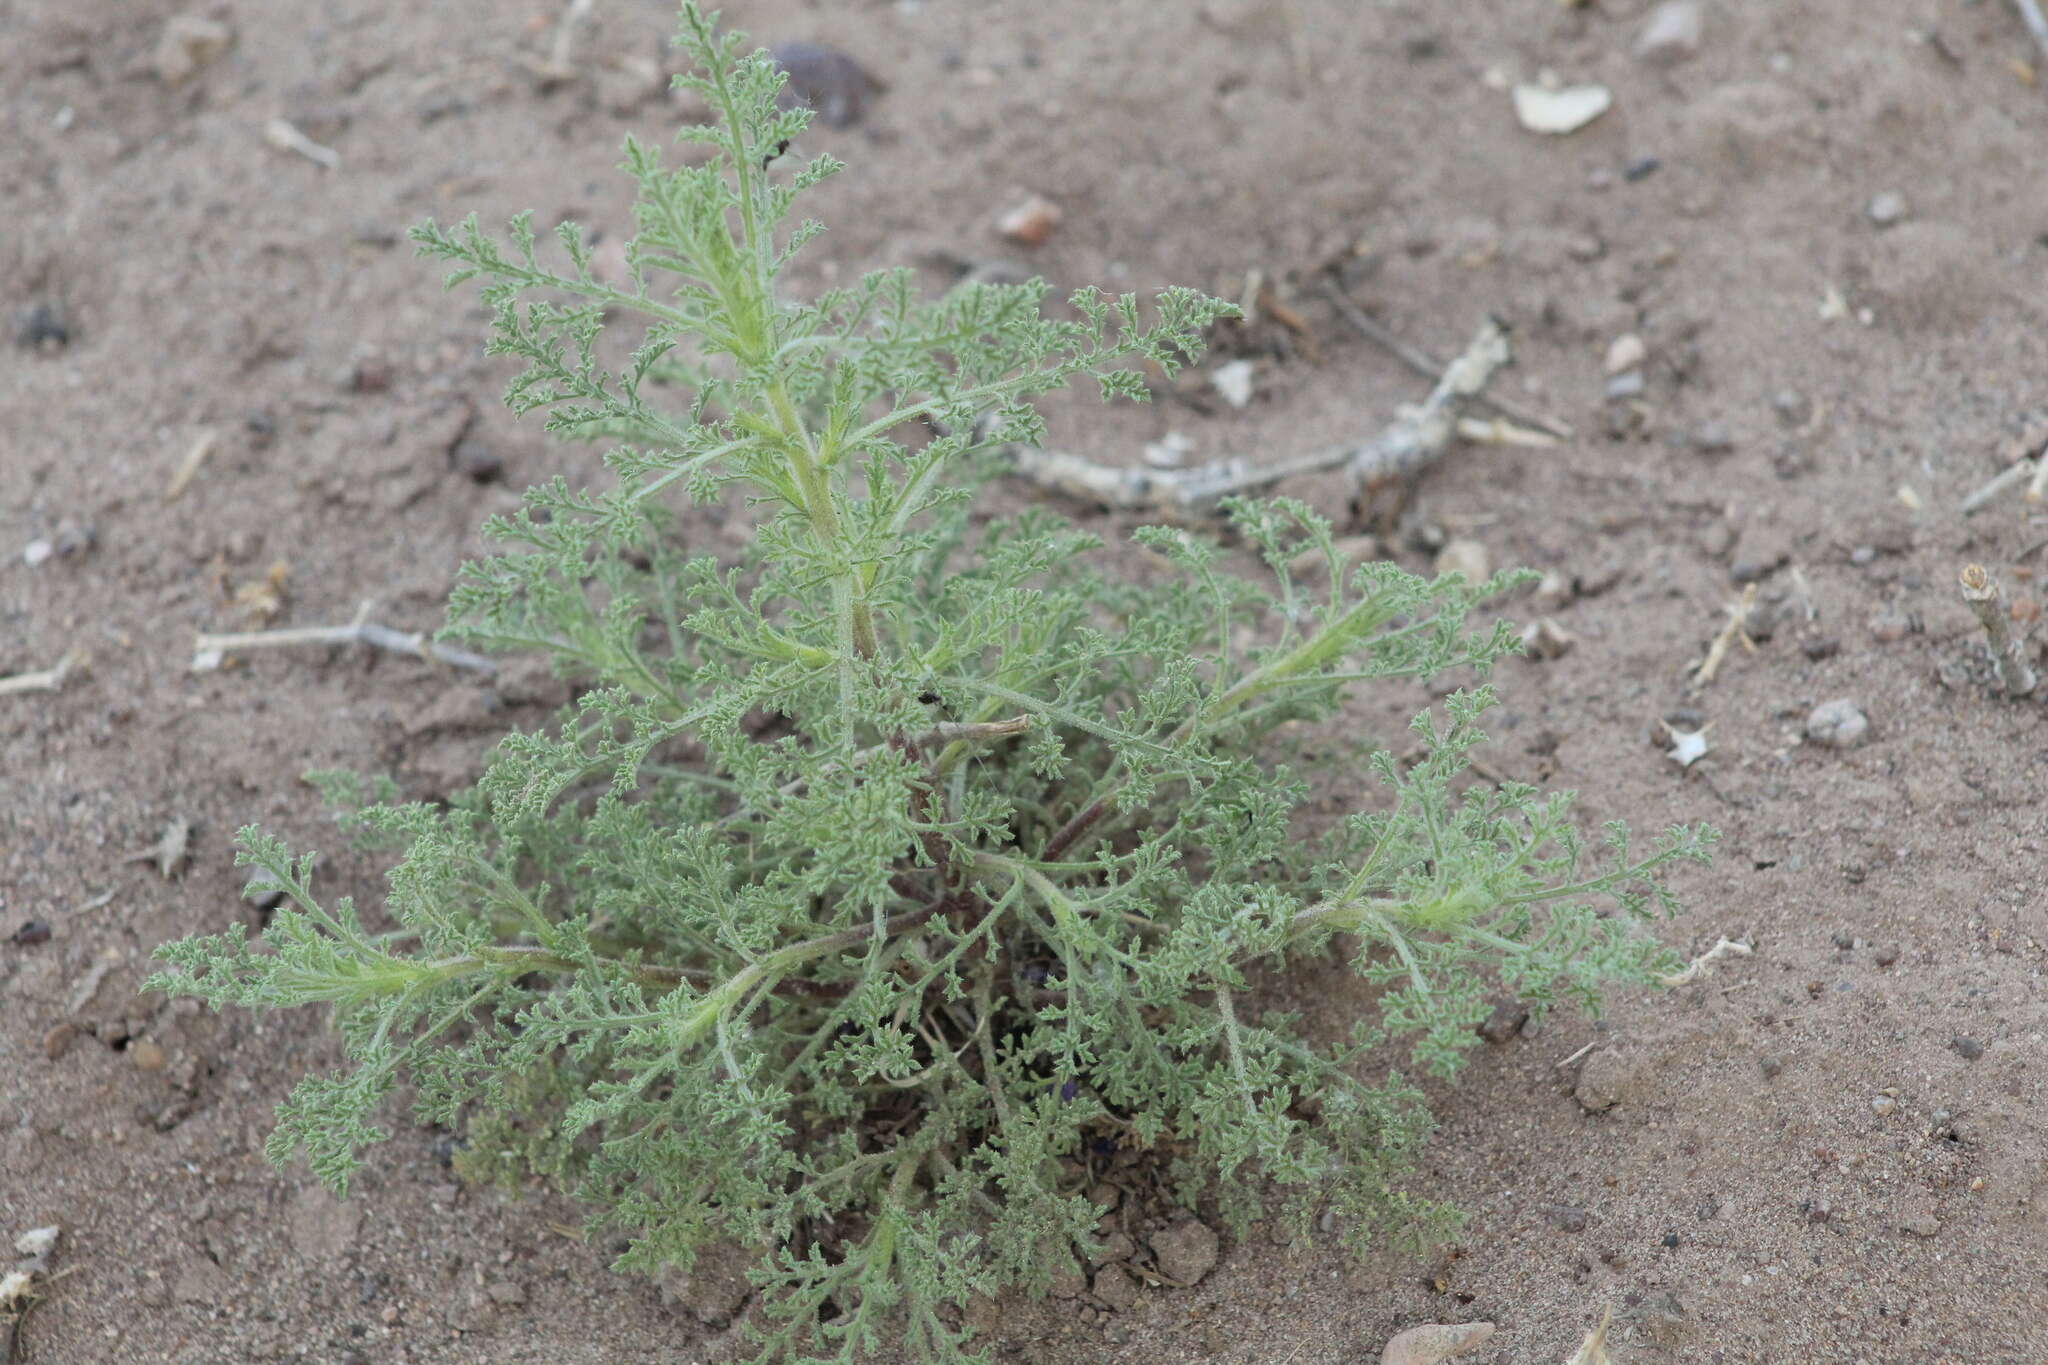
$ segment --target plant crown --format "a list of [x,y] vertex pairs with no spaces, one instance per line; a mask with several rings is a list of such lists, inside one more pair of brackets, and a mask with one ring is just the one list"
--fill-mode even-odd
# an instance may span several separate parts
[[[1012,1283],[1042,1290],[1098,1244],[1089,1170],[1137,1151],[1171,1197],[1227,1219],[1336,1217],[1352,1243],[1439,1226],[1444,1213],[1394,1183],[1429,1128],[1419,1092],[1386,1057],[1449,1076],[1500,988],[1539,1008],[1652,978],[1670,958],[1634,921],[1669,902],[1658,869],[1706,853],[1710,831],[1676,828],[1640,857],[1617,825],[1589,849],[1562,795],[1460,781],[1491,693],[1461,690],[1415,721],[1416,762],[1325,724],[1358,684],[1486,668],[1515,647],[1506,625],[1467,630],[1467,610],[1508,585],[1345,565],[1323,520],[1289,500],[1229,506],[1256,575],[1188,529],[1138,530],[1172,573],[1144,586],[1090,567],[1096,538],[1041,510],[981,519],[971,505],[998,443],[1041,439],[1033,398],[1085,375],[1109,398],[1144,399],[1143,364],[1171,378],[1229,307],[1184,288],[1110,298],[1083,290],[1048,317],[1045,286],[965,283],[925,303],[901,270],[794,303],[776,280],[818,224],[785,227],[793,199],[839,167],[829,156],[782,169],[809,113],[779,106],[780,71],[688,4],[679,33],[715,122],[681,133],[707,152],[676,168],[630,138],[623,156],[640,190],[626,283],[603,279],[578,226],[557,229],[563,266],[547,264],[525,215],[502,243],[468,222],[414,229],[421,250],[484,282],[495,352],[526,361],[506,400],[566,436],[614,441],[608,492],[545,484],[486,530],[504,551],[462,570],[446,634],[503,650],[543,651],[586,688],[552,728],[505,737],[477,788],[444,804],[400,803],[390,785],[325,775],[356,831],[401,849],[382,917],[315,897],[312,862],[252,826],[241,852],[287,900],[253,942],[240,929],[166,945],[153,986],[226,1006],[330,1005],[350,1066],[298,1085],[267,1148],[344,1191],[387,1092],[409,1083],[420,1121],[467,1127],[471,1172],[540,1171],[631,1237],[621,1267],[685,1266],[714,1243],[756,1247],[760,1359],[973,1358],[958,1307]],[[1340,942],[1371,989],[1350,1029],[1312,1040],[1297,1016],[1255,1004]],[[717,500],[732,488],[758,521],[736,563],[685,551],[663,494]],[[1381,786],[1373,805],[1311,838],[1301,814],[1316,763]],[[646,319],[645,341],[610,368],[599,338],[614,311]]]

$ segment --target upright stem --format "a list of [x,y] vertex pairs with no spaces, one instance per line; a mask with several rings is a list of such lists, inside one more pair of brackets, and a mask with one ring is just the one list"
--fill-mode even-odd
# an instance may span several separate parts
[[2000,585],[1981,565],[1969,564],[1960,574],[1961,597],[1977,617],[1987,636],[1990,649],[2004,691],[2010,696],[2025,696],[2034,691],[2038,683],[2037,674],[2026,658],[2023,646],[2012,637]]

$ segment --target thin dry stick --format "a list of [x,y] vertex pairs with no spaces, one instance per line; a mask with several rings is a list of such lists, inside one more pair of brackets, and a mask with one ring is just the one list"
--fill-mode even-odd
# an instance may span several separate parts
[[73,650],[66,654],[55,667],[0,678],[0,696],[40,691],[54,692],[60,689],[69,674],[84,664],[88,656],[81,650]]
[[1728,620],[1711,644],[1707,655],[1695,674],[1696,680],[1703,684],[1712,682],[1732,645],[1739,640],[1748,651],[1754,652],[1754,645],[1745,633],[1749,614],[1755,605],[1758,589],[1756,583],[1750,583],[1745,589],[1739,601],[1726,605]]
[[1611,1365],[1612,1358],[1605,1349],[1605,1342],[1613,1317],[1613,1310],[1610,1304],[1604,1310],[1600,1323],[1584,1340],[1578,1349],[1564,1365]]
[[2021,458],[1963,500],[1959,509],[1962,515],[1968,516],[1988,505],[2009,489],[2032,479],[2036,473],[2036,461]]
[[175,502],[186,492],[217,443],[218,434],[215,429],[209,428],[200,432],[167,485],[162,498],[165,503]]
[[2027,696],[2036,688],[2038,679],[2020,644],[2011,634],[2008,615],[1999,583],[1981,565],[1969,564],[1960,573],[1961,597],[1977,617],[1986,634],[2003,689],[2010,696]]
[[2048,54],[2048,19],[2037,0],[2013,0],[2024,22],[2045,54]]
[[[1335,283],[1326,281],[1321,291],[1338,311],[1341,318],[1364,338],[1384,348],[1419,374],[1432,378],[1442,373],[1445,366],[1423,351],[1411,345],[1374,320],[1354,303]],[[1476,397],[1477,402],[1515,420],[1525,423],[1561,440],[1571,440],[1575,433],[1568,424],[1545,416],[1499,395],[1481,394]]]
[[1555,1068],[1561,1070],[1569,1067],[1593,1051],[1599,1045],[1597,1041],[1589,1042],[1565,1058],[1555,1064]]
[[294,628],[269,631],[221,634],[199,634],[196,640],[192,671],[206,671],[220,667],[227,652],[252,648],[360,644],[417,657],[430,663],[465,669],[489,676],[497,672],[497,664],[482,656],[431,641],[424,633],[409,633],[360,619],[347,626]]
[[1111,466],[1069,453],[1015,445],[1007,449],[1014,474],[1071,497],[1116,508],[1188,518],[1212,512],[1223,497],[1265,489],[1287,478],[1345,466],[1360,487],[1413,478],[1446,449],[1454,433],[1458,406],[1478,395],[1495,372],[1511,358],[1504,330],[1489,318],[1463,353],[1440,373],[1435,389],[1422,404],[1404,408],[1394,421],[1366,441],[1325,449],[1255,468],[1234,458],[1184,470],[1161,471]]
[[340,154],[332,148],[316,142],[283,117],[273,117],[264,127],[264,139],[275,148],[299,154],[330,170],[335,169],[341,162]]
[[2030,503],[2040,503],[2048,499],[2048,459],[2035,461],[2036,469],[2024,496],[2025,500]]
[[1713,947],[1692,960],[1683,968],[1676,972],[1661,974],[1657,978],[1660,983],[1668,987],[1675,987],[1687,984],[1707,974],[1715,962],[1729,956],[1751,956],[1755,950],[1746,943],[1720,938]]

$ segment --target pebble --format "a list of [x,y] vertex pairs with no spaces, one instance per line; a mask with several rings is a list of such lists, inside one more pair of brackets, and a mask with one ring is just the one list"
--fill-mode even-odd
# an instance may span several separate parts
[[1477,1035],[1489,1043],[1503,1046],[1516,1036],[1521,1026],[1529,1017],[1529,1010],[1513,999],[1500,999],[1495,1002],[1488,1017],[1476,1026]]
[[1158,441],[1146,442],[1141,452],[1144,461],[1153,468],[1166,469],[1179,469],[1186,463],[1186,458],[1195,448],[1192,440],[1183,433],[1176,431],[1170,431]]
[[1552,609],[1559,609],[1571,603],[1576,596],[1576,586],[1570,576],[1556,569],[1551,569],[1544,572],[1534,591],[1535,600],[1543,606]]
[[52,305],[46,302],[39,302],[18,311],[15,321],[14,340],[18,346],[47,353],[64,348],[72,339],[70,326],[61,313]]
[[167,86],[175,88],[183,85],[227,49],[233,40],[233,33],[225,24],[198,14],[184,14],[172,18],[165,26],[153,56],[153,65],[158,78]]
[[1661,168],[1661,159],[1654,156],[1644,156],[1632,160],[1625,165],[1622,172],[1624,180],[1631,183],[1639,182],[1647,178]]
[[1543,660],[1555,660],[1570,652],[1577,642],[1577,637],[1563,628],[1553,618],[1543,617],[1525,627],[1520,636],[1521,645],[1530,657]]
[[48,941],[52,934],[51,925],[46,921],[31,918],[23,923],[10,938],[10,942],[17,947],[26,947],[38,945]]
[[1775,1055],[1766,1055],[1758,1059],[1759,1069],[1764,1079],[1768,1080],[1773,1079],[1782,1072],[1784,1065],[1783,1059]]
[[1408,1329],[1394,1336],[1385,1346],[1380,1357],[1381,1365],[1434,1365],[1482,1345],[1494,1334],[1495,1326],[1490,1321],[1453,1325],[1429,1324]]
[[1900,950],[1894,945],[1879,946],[1874,955],[1874,962],[1881,967],[1888,967],[1896,963],[1900,956]]
[[1869,726],[1868,717],[1853,699],[1837,698],[1820,704],[1813,708],[1806,719],[1805,730],[1807,737],[1815,743],[1834,748],[1847,748],[1855,746],[1865,737]]
[[1868,618],[1867,627],[1872,638],[1879,643],[1895,643],[1912,633],[1913,619],[1910,615],[1892,607],[1885,607],[1875,612]]
[[1885,191],[1874,195],[1868,202],[1866,213],[1872,223],[1880,228],[1890,227],[1901,221],[1908,215],[1909,207],[1903,195],[1895,191]]
[[1150,1244],[1155,1254],[1160,1273],[1182,1285],[1192,1285],[1202,1280],[1216,1264],[1221,1244],[1216,1233],[1195,1217],[1183,1215],[1151,1237]]
[[55,1061],[62,1057],[79,1031],[75,1024],[67,1021],[57,1024],[46,1031],[42,1039],[43,1050],[47,1059]]
[[1212,385],[1233,409],[1242,410],[1250,403],[1254,390],[1255,368],[1250,360],[1238,359],[1216,367],[1210,375]]
[[1683,62],[1696,54],[1701,44],[1703,24],[1700,6],[1693,0],[1670,0],[1653,10],[1634,44],[1633,53],[1636,59],[1653,65],[1668,66]]
[[1442,547],[1434,560],[1434,571],[1437,575],[1458,574],[1475,586],[1486,583],[1492,576],[1491,557],[1484,544],[1474,539],[1453,539]]
[[488,1284],[484,1292],[493,1303],[503,1306],[518,1306],[526,1303],[526,1294],[522,1287],[515,1282],[501,1280]]
[[455,468],[474,482],[482,484],[498,481],[503,472],[503,460],[490,446],[473,438],[466,438],[456,444],[451,457]]
[[1782,389],[1772,395],[1771,404],[1778,417],[1788,425],[1802,425],[1811,417],[1811,406],[1802,394],[1793,389]]
[[1646,386],[1644,378],[1640,371],[1632,371],[1612,377],[1605,386],[1605,396],[1610,401],[1624,401],[1640,397],[1645,391]]
[[1093,1292],[1097,1298],[1114,1310],[1123,1311],[1133,1306],[1139,1298],[1139,1287],[1135,1279],[1119,1266],[1109,1265],[1096,1272],[1093,1282]]
[[1985,1050],[1982,1043],[1968,1036],[1959,1035],[1952,1039],[1951,1048],[1966,1061],[1974,1061],[1980,1058]]
[[1872,1112],[1879,1117],[1889,1117],[1897,1111],[1898,1105],[1895,1098],[1885,1095],[1879,1095],[1871,1100],[1870,1105]]
[[1718,422],[1707,422],[1695,429],[1690,438],[1692,446],[1700,453],[1717,454],[1726,453],[1734,449],[1735,443],[1732,433],[1728,427]]
[[1588,1225],[1589,1215],[1585,1209],[1575,1206],[1552,1205],[1543,1207],[1540,1211],[1543,1217],[1561,1231],[1576,1234],[1584,1231]]
[[134,1066],[140,1071],[151,1073],[161,1070],[166,1062],[166,1056],[161,1046],[152,1040],[144,1038],[130,1043],[126,1051]]
[[787,109],[800,105],[812,108],[825,125],[836,129],[850,126],[862,119],[868,98],[883,89],[883,84],[844,51],[802,40],[793,40],[770,47],[769,55],[788,77],[777,99],[778,107]]
[[1025,246],[1040,246],[1048,239],[1061,220],[1062,214],[1058,206],[1043,195],[1034,194],[1002,215],[996,222],[997,231],[1006,238]]
[[1602,1050],[1591,1054],[1582,1066],[1574,1092],[1574,1098],[1587,1113],[1600,1113],[1615,1106],[1622,1098],[1634,1075],[1634,1067],[1629,1059],[1611,1050]]
[[366,356],[360,358],[343,371],[340,377],[341,387],[349,391],[361,394],[375,394],[388,390],[393,380],[393,368],[388,362],[376,356]]
[[1639,334],[1627,333],[1616,337],[1607,350],[1604,363],[1606,372],[1609,376],[1619,375],[1639,368],[1647,358],[1647,346]]
[[1567,135],[1584,127],[1612,108],[1613,98],[1609,88],[1593,84],[1554,88],[1537,82],[1514,85],[1511,94],[1515,115],[1523,127],[1531,131],[1551,135]]

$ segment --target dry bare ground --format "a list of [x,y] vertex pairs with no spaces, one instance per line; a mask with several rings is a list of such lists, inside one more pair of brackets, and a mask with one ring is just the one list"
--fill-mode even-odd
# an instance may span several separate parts
[[[1494,1321],[1472,1365],[1562,1361],[1609,1306],[1618,1361],[2030,1362],[2048,1358],[2042,949],[2042,704],[1998,697],[1955,573],[1980,560],[2006,580],[2023,631],[2038,617],[2042,513],[2017,487],[1965,520],[1960,500],[2048,437],[2048,94],[2029,32],[2003,3],[1707,0],[1697,50],[1663,64],[1633,54],[1646,6],[1255,0],[733,2],[727,17],[764,41],[803,38],[844,47],[888,83],[854,124],[812,138],[853,165],[821,192],[804,286],[879,265],[1015,256],[1061,285],[1192,283],[1238,296],[1255,269],[1299,320],[1239,338],[1256,380],[1241,412],[1200,386],[1102,422],[1059,411],[1064,444],[1115,462],[1176,431],[1197,454],[1275,458],[1370,431],[1423,382],[1349,330],[1318,286],[1332,277],[1393,332],[1447,353],[1490,311],[1513,325],[1519,356],[1502,392],[1578,433],[1555,450],[1460,448],[1420,485],[1396,554],[1424,566],[1440,533],[1559,576],[1550,599],[1509,604],[1576,637],[1570,653],[1507,668],[1488,765],[1501,776],[1583,790],[1587,819],[1713,820],[1727,836],[1717,866],[1685,876],[1688,915],[1660,930],[1688,954],[1730,937],[1755,946],[1694,983],[1490,1046],[1454,1091],[1418,1189],[1462,1204],[1471,1221],[1440,1259],[1341,1263],[1330,1242],[1231,1241],[1199,1286],[998,1305],[983,1315],[1004,1359],[1354,1363],[1417,1322]],[[374,900],[377,868],[343,850],[299,772],[334,765],[392,771],[415,796],[460,785],[495,729],[544,720],[555,686],[515,667],[490,690],[397,654],[342,648],[265,651],[226,671],[189,671],[196,632],[349,623],[365,600],[394,628],[429,630],[479,522],[529,481],[593,467],[496,408],[505,373],[478,354],[483,322],[396,235],[423,216],[573,217],[618,240],[628,186],[607,172],[624,132],[664,130],[667,0],[599,0],[550,81],[557,4],[221,3],[181,49],[194,69],[160,68],[173,6],[14,0],[0,32],[0,676],[90,656],[55,688],[0,697],[0,1232],[61,1224],[56,1278],[19,1328],[27,1361],[617,1362],[727,1359],[739,1291],[710,1277],[663,1289],[610,1274],[561,1201],[463,1187],[443,1135],[404,1122],[346,1205],[261,1159],[270,1105],[336,1052],[315,1018],[214,1017],[135,992],[156,943],[246,916],[227,841],[252,819],[326,852],[328,885]],[[1614,109],[1568,137],[1518,127],[1505,86],[1545,70],[1612,88]],[[991,224],[1035,192],[1063,210],[1043,246],[1008,245]],[[1846,697],[1869,724],[1843,748],[1810,737],[1809,712]],[[1692,676],[1747,583],[1757,605],[1709,684]],[[1336,973],[1297,990],[1331,1021],[1362,1004]],[[1285,488],[1342,516],[1346,489],[1334,474]],[[1681,769],[1662,724],[1707,735],[1708,755]],[[185,862],[134,859],[189,821]],[[1618,384],[1604,362],[1624,334],[1643,344]]]

